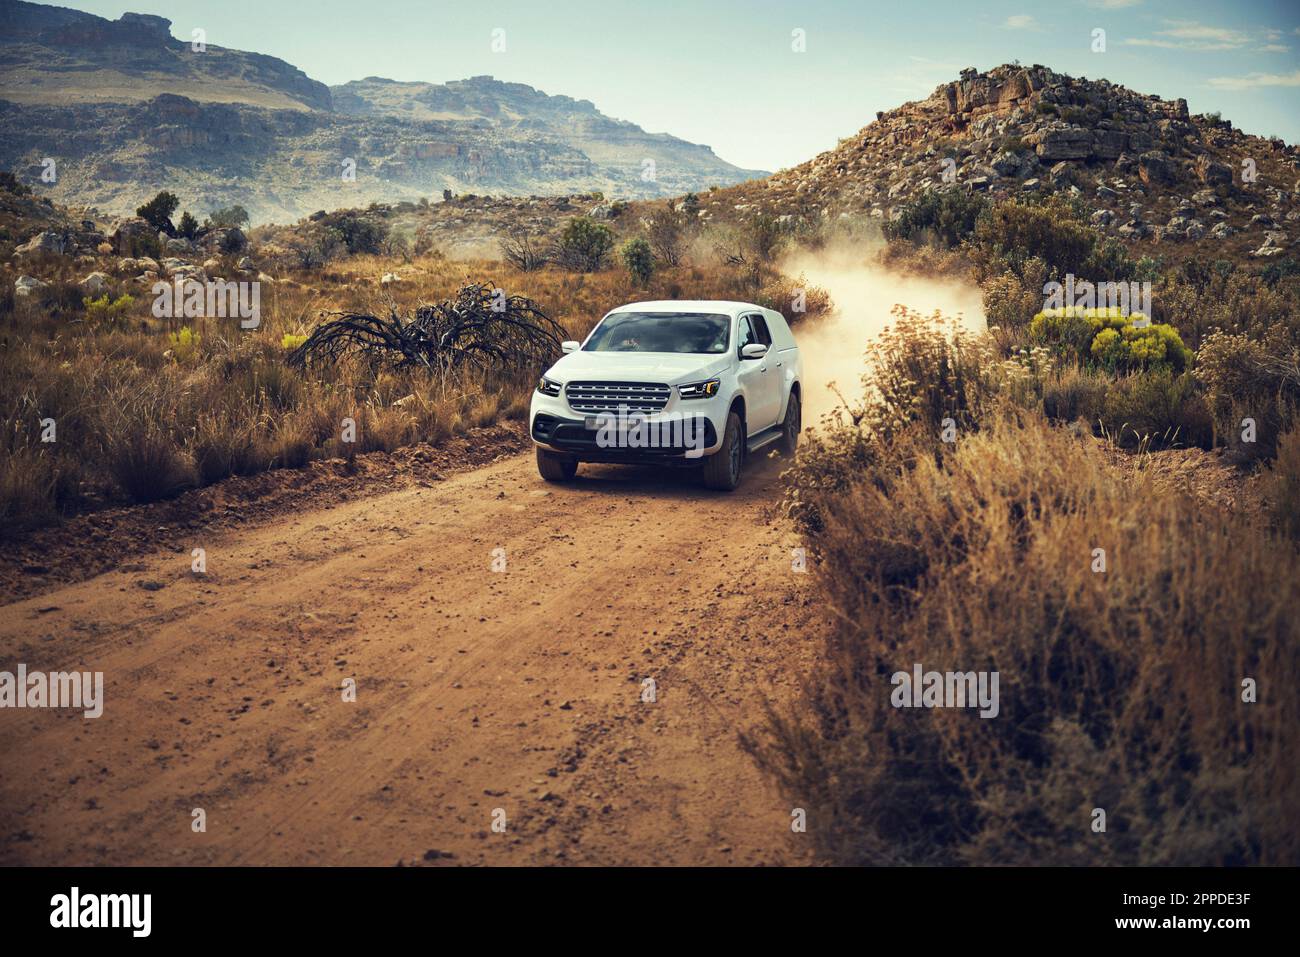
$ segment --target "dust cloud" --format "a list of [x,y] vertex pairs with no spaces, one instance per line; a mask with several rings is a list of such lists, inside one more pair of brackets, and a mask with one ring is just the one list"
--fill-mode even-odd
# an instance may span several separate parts
[[804,368],[804,427],[815,426],[822,416],[839,405],[839,400],[827,386],[833,381],[849,402],[856,404],[862,397],[861,377],[865,368],[864,353],[868,343],[892,322],[891,310],[897,303],[928,316],[937,310],[975,331],[986,327],[980,291],[974,283],[910,276],[888,271],[876,261],[874,246],[866,244],[797,254],[781,262],[782,272],[791,277],[805,276],[809,284],[825,288],[830,294],[835,312],[794,329]]

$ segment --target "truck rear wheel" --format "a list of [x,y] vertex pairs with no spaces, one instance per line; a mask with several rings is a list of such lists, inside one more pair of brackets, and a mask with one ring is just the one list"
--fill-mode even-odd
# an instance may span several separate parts
[[739,485],[745,450],[745,440],[741,418],[734,412],[730,412],[728,417],[723,442],[719,450],[706,458],[703,467],[704,484],[711,489],[731,491]]
[[801,406],[798,394],[792,392],[787,402],[787,412],[782,425],[782,435],[779,441],[779,448],[783,456],[791,457],[796,453],[801,427]]
[[578,461],[576,457],[553,452],[539,447],[536,451],[537,465],[541,477],[548,482],[565,482],[573,479],[576,474],[578,466]]

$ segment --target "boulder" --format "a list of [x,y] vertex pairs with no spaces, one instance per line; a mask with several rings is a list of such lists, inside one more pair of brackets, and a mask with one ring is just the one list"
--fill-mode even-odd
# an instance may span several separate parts
[[1128,134],[1117,130],[1098,129],[1092,131],[1091,157],[1110,160],[1120,157],[1130,141]]
[[202,237],[201,242],[203,249],[210,253],[220,252],[237,253],[247,248],[248,244],[246,235],[237,227],[221,227],[210,231]]
[[90,298],[97,298],[107,292],[111,280],[109,276],[102,272],[96,271],[89,274],[80,281],[79,286]]
[[1149,185],[1156,184],[1168,184],[1174,182],[1175,165],[1167,153],[1161,150],[1153,150],[1141,154],[1138,158],[1139,175],[1143,182]]
[[63,255],[66,250],[66,240],[61,234],[51,231],[44,231],[33,237],[15,250],[15,255],[19,257],[30,255],[44,254]]
[[48,284],[34,277],[23,275],[17,278],[15,282],[14,291],[15,297],[27,297],[40,290],[47,287]]
[[155,231],[149,223],[140,217],[130,217],[118,223],[111,238],[112,243],[120,255],[129,256],[135,252],[138,243],[152,239],[155,235]]
[[1230,185],[1233,178],[1232,168],[1223,163],[1212,160],[1207,154],[1202,154],[1196,158],[1195,166],[1196,174],[1206,185]]
[[1036,150],[1039,159],[1048,162],[1085,159],[1091,155],[1093,147],[1092,133],[1084,128],[1065,127],[1045,131],[1039,135]]
[[1001,177],[1011,177],[1017,175],[1021,168],[1021,159],[1014,153],[1005,151],[998,154],[990,163],[992,169]]

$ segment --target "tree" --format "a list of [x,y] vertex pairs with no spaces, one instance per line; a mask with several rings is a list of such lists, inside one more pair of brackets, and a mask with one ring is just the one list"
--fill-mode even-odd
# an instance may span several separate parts
[[198,232],[199,225],[196,219],[190,212],[186,211],[182,215],[176,230],[179,236],[186,239],[194,239]]
[[597,271],[603,264],[605,257],[614,244],[615,238],[612,229],[585,216],[579,216],[570,220],[562,232],[555,249],[557,261],[566,268],[586,272]]
[[654,270],[654,259],[650,244],[646,239],[638,237],[628,241],[622,246],[621,255],[625,266],[634,279],[643,284],[648,283]]
[[230,207],[216,210],[210,214],[209,221],[212,227],[221,228],[242,227],[250,221],[250,215],[242,205],[237,204]]
[[368,253],[377,255],[381,250],[381,246],[388,232],[386,227],[364,218],[355,211],[346,211],[327,218],[326,222],[329,228],[335,232],[350,254]]
[[177,233],[170,219],[179,204],[179,199],[175,194],[165,191],[161,191],[151,200],[136,210],[136,215],[144,219],[157,230],[165,232],[169,236],[173,236]]

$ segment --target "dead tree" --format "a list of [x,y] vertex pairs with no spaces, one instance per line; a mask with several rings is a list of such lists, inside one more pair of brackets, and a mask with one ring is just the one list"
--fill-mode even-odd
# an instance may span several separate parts
[[533,300],[520,296],[509,296],[489,282],[465,284],[453,299],[418,306],[412,315],[402,315],[391,305],[386,317],[360,313],[328,313],[329,319],[317,327],[288,358],[289,363],[300,368],[337,362],[349,355],[358,355],[369,361],[399,367],[422,366],[444,372],[465,367],[517,371],[552,361],[568,333],[557,323],[545,315]]

